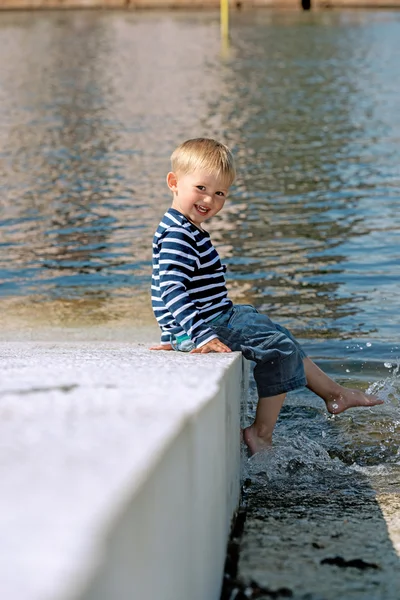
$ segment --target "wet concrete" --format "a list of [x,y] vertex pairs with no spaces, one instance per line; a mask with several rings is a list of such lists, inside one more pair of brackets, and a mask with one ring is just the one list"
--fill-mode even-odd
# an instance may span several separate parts
[[[298,600],[332,600],[341,597],[347,600],[398,600],[400,587],[400,497],[398,493],[400,478],[386,483],[386,489],[379,489],[379,483],[364,475],[341,468],[302,471],[302,465],[288,462],[285,477],[270,481],[264,467],[268,459],[260,455],[251,459],[246,466],[249,475],[244,484],[242,506],[236,530],[232,537],[222,600],[240,600],[246,598],[292,598]],[[391,492],[387,490],[388,485],[397,491]]]

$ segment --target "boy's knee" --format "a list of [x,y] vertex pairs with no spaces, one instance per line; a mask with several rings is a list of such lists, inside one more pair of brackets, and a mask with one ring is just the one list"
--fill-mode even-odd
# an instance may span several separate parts
[[270,338],[264,340],[256,345],[249,347],[243,346],[242,349],[244,356],[250,360],[260,363],[265,363],[282,362],[292,357],[298,353],[300,355],[299,349],[292,339],[282,332],[277,332]]

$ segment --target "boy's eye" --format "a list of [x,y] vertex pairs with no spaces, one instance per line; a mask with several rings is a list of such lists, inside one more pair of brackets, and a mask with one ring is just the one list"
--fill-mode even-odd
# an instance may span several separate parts
[[216,195],[223,197],[225,196],[225,193],[221,191],[218,191],[217,190]]
[[202,185],[198,185],[195,187],[201,191],[205,191],[206,187],[205,189],[205,186]]

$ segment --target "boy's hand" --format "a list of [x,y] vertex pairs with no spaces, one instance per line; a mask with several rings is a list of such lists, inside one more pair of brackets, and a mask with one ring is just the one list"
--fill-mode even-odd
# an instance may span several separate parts
[[169,351],[173,350],[172,346],[171,344],[168,344],[164,345],[160,345],[148,348],[151,350],[164,350]]
[[201,347],[193,350],[189,353],[206,353],[215,352],[220,353],[231,352],[230,348],[221,342],[218,338],[215,338],[210,341]]

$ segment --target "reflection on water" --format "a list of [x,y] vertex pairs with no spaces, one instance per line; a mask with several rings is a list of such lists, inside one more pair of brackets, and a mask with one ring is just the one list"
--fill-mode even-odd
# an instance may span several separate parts
[[235,150],[240,173],[228,207],[209,227],[229,267],[231,292],[236,299],[254,303],[294,329],[302,337],[337,340],[364,336],[391,341],[400,331],[398,275],[399,267],[400,116],[397,109],[398,81],[395,76],[400,35],[399,13],[360,13],[283,14],[266,11],[233,15],[230,55],[220,56],[218,13],[113,13],[89,12],[3,14],[0,23],[0,182],[1,186],[0,261],[1,294],[7,301],[8,321],[29,308],[51,305],[62,307],[58,320],[76,319],[75,306],[102,307],[96,313],[100,321],[133,318],[140,312],[149,283],[152,233],[170,200],[164,181],[170,152],[179,141],[190,136],[207,135],[223,139]]
[[281,13],[267,10],[232,14],[232,44],[221,56],[218,13],[65,12],[3,13],[0,23],[0,330],[62,325],[66,327],[105,325],[122,328],[152,322],[149,295],[152,235],[170,201],[165,182],[171,150],[184,139],[204,135],[219,138],[231,146],[237,158],[239,175],[225,210],[208,227],[228,265],[230,293],[235,300],[253,303],[306,339],[308,354],[319,357],[321,366],[343,384],[378,390],[387,400],[384,406],[328,417],[320,401],[306,391],[294,394],[285,404],[277,429],[276,448],[263,468],[263,486],[268,469],[290,485],[318,487],[319,473],[324,487],[330,470],[381,478],[391,491],[400,490],[399,412],[400,306],[400,126],[398,65],[400,50],[400,12],[360,12]]

